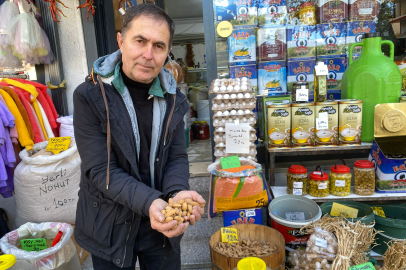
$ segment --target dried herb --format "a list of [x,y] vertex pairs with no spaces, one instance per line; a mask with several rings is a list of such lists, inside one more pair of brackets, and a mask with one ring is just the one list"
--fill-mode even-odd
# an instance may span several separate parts
[[77,9],[86,8],[86,6],[88,10],[87,11],[87,21],[89,21],[89,15],[90,11],[93,17],[95,13],[95,9],[94,0],[86,0],[86,3],[77,7]]
[[[60,0],[44,0],[44,2],[50,3],[49,9],[50,9],[52,16],[53,20],[59,23],[61,18],[61,15],[65,17],[66,17],[62,11],[62,10],[57,7],[56,5],[57,1],[59,3],[66,8],[69,8],[63,4]],[[60,18],[57,18],[58,17]]]
[[193,47],[192,44],[187,44],[186,47],[186,63],[188,67],[193,67],[194,69],[195,65],[194,58],[195,55],[193,51]]

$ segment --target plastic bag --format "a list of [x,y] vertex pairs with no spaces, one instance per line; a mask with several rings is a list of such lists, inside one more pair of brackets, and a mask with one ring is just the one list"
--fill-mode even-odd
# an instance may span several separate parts
[[315,227],[315,232],[310,237],[307,243],[306,254],[307,265],[311,268],[308,269],[323,269],[323,270],[332,268],[329,262],[334,261],[338,249],[338,245],[336,237],[330,232],[325,231],[319,227]]
[[56,121],[61,124],[59,132],[61,138],[62,137],[71,136],[73,140],[74,136],[73,117],[73,115],[69,115],[71,116],[66,116],[58,118]]
[[175,79],[177,83],[178,84],[182,82],[183,78],[183,74],[182,69],[178,63],[170,58],[167,64],[164,67],[169,70]]
[[76,212],[81,171],[80,167],[81,160],[75,143],[73,139],[69,149],[56,155],[49,155],[37,153],[46,149],[48,142],[42,142],[34,145],[33,149],[35,153],[32,155],[25,150],[20,152],[21,163],[16,167],[14,175],[16,210],[16,224],[19,226],[27,222],[46,222],[51,221],[75,224]]
[[227,171],[221,169],[220,160],[208,166],[208,170],[211,175],[211,180],[209,204],[209,217],[211,218],[215,216],[220,212],[230,210],[246,209],[251,208],[266,206],[268,205],[270,196],[269,189],[262,175],[262,170],[261,165],[245,158],[240,158],[241,168],[240,166],[241,171],[236,171],[238,168],[231,169]]
[[[73,233],[73,229],[71,225],[64,223],[49,222],[40,224],[32,223],[27,223],[15,230],[7,234],[2,238],[0,240],[0,249],[6,254],[11,254],[15,256],[17,261],[13,269],[26,270],[46,270],[53,269],[64,270],[81,269],[79,260],[75,246],[71,238]],[[53,240],[59,231],[63,232],[63,234],[60,241],[54,246],[38,252],[34,251],[28,252],[18,248],[22,239],[32,239],[43,238]]]

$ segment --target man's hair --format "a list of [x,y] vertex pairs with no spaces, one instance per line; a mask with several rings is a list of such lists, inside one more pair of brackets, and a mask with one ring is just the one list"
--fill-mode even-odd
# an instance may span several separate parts
[[172,43],[175,30],[175,25],[173,21],[166,12],[156,5],[151,3],[146,3],[142,4],[139,4],[127,10],[124,16],[123,20],[123,24],[121,32],[124,39],[126,34],[130,27],[131,27],[131,23],[136,19],[141,16],[146,16],[158,21],[166,22],[169,28],[170,33],[169,50],[172,46]]

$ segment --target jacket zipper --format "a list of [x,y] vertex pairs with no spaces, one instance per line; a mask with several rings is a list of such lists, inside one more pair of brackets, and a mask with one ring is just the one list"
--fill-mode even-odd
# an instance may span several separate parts
[[126,255],[127,244],[129,237],[131,233],[132,227],[132,225],[134,221],[134,217],[135,213],[133,211],[133,216],[131,225],[130,226],[129,232],[126,239],[125,248],[123,262],[121,268],[125,267],[124,266]]
[[177,94],[173,95],[174,101],[173,100],[173,105],[171,110],[170,115],[169,115],[167,124],[164,138],[164,147],[166,144],[166,140],[169,128],[170,122],[171,122],[175,107],[176,103],[176,95]]

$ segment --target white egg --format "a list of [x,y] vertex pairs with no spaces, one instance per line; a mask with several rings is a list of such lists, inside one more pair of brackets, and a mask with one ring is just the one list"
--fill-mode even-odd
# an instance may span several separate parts
[[230,100],[228,103],[228,107],[232,107],[232,104]]
[[244,115],[243,120],[244,123],[245,121],[246,123],[247,119]]
[[248,81],[248,78],[246,77],[244,77],[240,79],[242,80],[240,81],[244,82]]
[[214,86],[216,87],[213,87],[213,92],[217,93],[218,91],[219,93],[219,89],[220,90],[218,86]]
[[243,98],[244,95],[241,93],[240,93],[236,96],[240,99]]
[[238,96],[235,94],[231,94],[230,97],[232,99],[234,99]]
[[220,87],[220,91],[223,92],[225,92],[227,88],[226,89],[226,85],[225,87],[224,85]]
[[226,111],[222,114],[225,116],[229,116],[229,111]]
[[246,106],[247,105],[245,101],[243,101],[242,104],[242,106]]
[[235,85],[234,88],[235,93],[236,92],[240,91],[240,86],[239,85]]
[[218,99],[222,99],[223,97],[223,95],[219,94],[215,97]]
[[239,101],[236,101],[235,105],[238,106],[239,106]]
[[233,88],[234,89],[232,85],[230,85],[227,87],[227,91],[231,92],[232,90],[233,92]]
[[215,136],[215,139],[220,139],[220,137],[217,133]]
[[215,124],[218,124],[219,122],[218,118],[217,120],[216,118],[214,121]]
[[241,84],[243,86],[247,86],[248,84],[248,82],[246,81],[242,81]]
[[220,107],[223,108],[225,107],[225,104],[223,103],[221,103]]
[[241,88],[242,91],[247,91],[248,88],[247,85],[242,85]]
[[229,123],[232,123],[234,120],[230,117],[228,120]]
[[224,143],[222,142],[221,142],[217,145],[220,147],[224,147]]
[[224,140],[226,139],[226,135],[224,134],[222,137],[223,141]]
[[227,122],[226,121],[226,118],[222,118],[221,121],[223,123]]
[[220,111],[219,110],[216,114],[216,116],[222,116],[224,114]]
[[223,132],[224,130],[224,128],[222,127],[220,127],[216,130],[219,132]]
[[246,111],[245,109],[245,114],[250,114],[251,112],[251,110],[247,109]]
[[238,115],[243,115],[244,114],[243,110],[238,110]]
[[250,122],[254,122],[255,120],[255,118],[253,117],[248,118],[250,119]]
[[213,108],[217,108],[218,106],[218,104],[217,103],[213,103]]
[[229,99],[229,94],[225,94],[223,97],[223,99]]
[[246,98],[250,98],[251,97],[250,93],[245,93],[244,97]]
[[231,115],[236,115],[237,111],[235,110],[233,110],[229,113],[231,113]]

